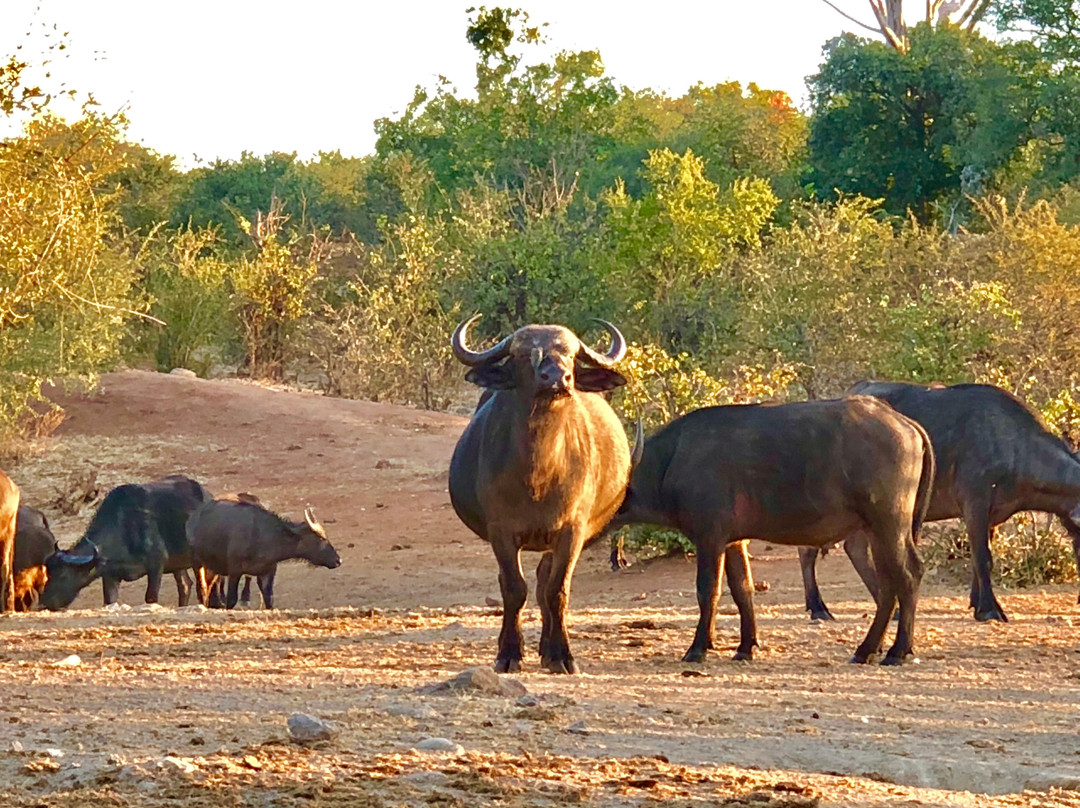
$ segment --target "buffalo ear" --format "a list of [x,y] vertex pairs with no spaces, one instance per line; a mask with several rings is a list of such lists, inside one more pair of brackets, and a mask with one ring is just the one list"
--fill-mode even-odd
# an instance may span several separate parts
[[472,368],[465,376],[466,380],[479,386],[491,389],[501,390],[512,389],[515,385],[513,369],[508,362],[500,364],[485,364]]
[[603,392],[626,384],[627,380],[622,374],[610,369],[578,364],[575,369],[575,379],[574,383],[576,390],[584,392]]

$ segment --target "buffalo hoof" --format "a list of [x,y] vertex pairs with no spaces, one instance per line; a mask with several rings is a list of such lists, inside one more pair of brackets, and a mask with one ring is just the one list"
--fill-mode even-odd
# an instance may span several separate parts
[[903,665],[907,655],[893,655],[890,651],[882,660],[880,664],[883,666],[899,666]]
[[745,651],[743,650],[737,650],[733,657],[733,661],[753,661],[753,649]]
[[849,664],[857,664],[864,665],[869,664],[872,658],[872,655],[867,654],[857,651],[849,660]]
[[823,607],[820,609],[811,610],[811,621],[832,621],[836,619],[827,608]]
[[513,673],[520,672],[521,668],[521,658],[506,658],[500,657],[495,661],[494,668],[497,673]]
[[552,659],[543,661],[543,666],[549,673],[556,674],[574,674],[578,673],[578,669],[572,657],[568,657],[564,659]]
[[975,619],[980,622],[987,622],[992,620],[1002,622],[1008,622],[1008,618],[1001,607],[998,604],[988,609],[975,611]]
[[692,647],[683,655],[682,662],[699,663],[704,662],[707,654],[707,650]]

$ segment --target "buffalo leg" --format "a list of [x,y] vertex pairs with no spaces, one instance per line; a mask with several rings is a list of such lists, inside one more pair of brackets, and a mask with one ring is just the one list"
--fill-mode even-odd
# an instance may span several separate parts
[[618,531],[612,537],[611,542],[610,563],[613,571],[618,571],[629,566],[624,554],[624,542],[622,532]]
[[240,598],[241,603],[246,606],[250,605],[251,599],[251,592],[252,576],[244,576],[244,584]]
[[716,607],[720,592],[719,580],[720,564],[723,557],[721,550],[722,542],[712,538],[708,538],[703,541],[694,541],[697,552],[697,572],[696,585],[699,610],[699,620],[692,644],[683,657],[684,662],[703,662],[708,650],[714,647],[713,641]]
[[274,570],[272,572],[257,576],[257,582],[262,598],[264,608],[269,610],[273,608],[273,589],[275,574]]
[[178,596],[178,606],[183,607],[189,605],[191,591],[192,589],[192,580],[187,570],[181,570],[173,574],[176,583]]
[[199,603],[211,609],[210,602],[214,576],[207,568],[201,567],[195,567],[194,572],[196,595]]
[[163,574],[162,570],[158,569],[150,569],[147,574],[147,584],[145,598],[145,603],[150,604],[159,602],[160,594],[160,590]]
[[522,657],[522,636],[520,626],[520,613],[526,601],[527,589],[520,563],[520,551],[509,538],[503,539],[496,537],[492,542],[499,568],[499,580],[503,603],[503,619],[498,644],[498,652],[495,664],[495,670],[501,673],[519,671]]
[[226,599],[226,608],[230,610],[234,609],[237,605],[239,594],[239,588],[240,576],[228,576],[228,589]]
[[[1060,521],[1072,540],[1074,557],[1074,561],[1077,567],[1078,573],[1080,573],[1080,527],[1071,516],[1063,516],[1059,517]],[[1078,603],[1080,603],[1080,595],[1078,595]]]
[[992,559],[989,543],[992,528],[989,515],[989,502],[978,500],[967,500],[963,515],[972,551],[974,568],[973,599],[974,615],[976,620],[983,621],[996,620],[1007,623],[1008,618],[994,595],[991,579]]
[[740,619],[740,643],[734,656],[734,660],[747,661],[752,660],[753,648],[758,645],[753,599],[753,581],[750,567],[746,540],[729,544],[725,551],[725,573],[731,595],[738,608]]
[[918,598],[918,591],[923,573],[923,565],[912,540],[908,540],[903,548],[904,562],[899,570],[902,576],[898,582],[899,620],[894,645],[890,648],[882,662],[883,665],[901,665],[906,657],[914,654],[913,643],[914,616]]
[[119,580],[114,578],[103,576],[102,579],[104,604],[107,606],[118,601],[119,597]]
[[539,645],[539,655],[542,660],[549,657],[549,634],[551,627],[551,618],[546,595],[549,581],[552,563],[552,553],[544,553],[536,569],[537,584],[536,593],[541,615],[542,630]]
[[834,620],[833,616],[822,599],[816,576],[816,564],[821,553],[818,547],[800,547],[798,551],[804,589],[806,611],[810,611],[812,620]]
[[577,667],[569,648],[569,640],[565,625],[565,616],[570,597],[572,575],[584,544],[584,538],[567,530],[556,539],[551,556],[551,566],[546,584],[546,591],[538,594],[538,599],[546,598],[550,629],[546,628],[547,644],[547,655],[541,659],[541,663],[549,672],[559,674],[572,674],[577,672]]
[[869,546],[866,536],[859,532],[848,537],[844,543],[844,549],[854,568],[873,599],[876,601],[878,590],[878,577],[876,569],[870,557]]

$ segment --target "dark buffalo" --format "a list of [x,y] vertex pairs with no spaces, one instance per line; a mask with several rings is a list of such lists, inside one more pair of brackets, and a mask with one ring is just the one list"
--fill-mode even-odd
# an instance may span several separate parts
[[120,581],[131,581],[147,576],[146,603],[157,603],[163,574],[172,573],[177,583],[179,605],[187,605],[192,582],[187,571],[191,566],[191,556],[185,532],[188,515],[212,497],[197,481],[184,476],[174,475],[145,484],[127,484],[116,487],[105,497],[82,538],[69,550],[55,552],[46,562],[48,580],[41,596],[41,605],[50,610],[62,609],[73,602],[81,590],[98,578],[102,579],[105,605],[117,602]]
[[20,500],[20,490],[8,476],[0,470],[0,613],[15,611],[14,556],[17,516]]
[[247,501],[216,500],[206,503],[193,514],[187,525],[188,541],[191,547],[199,599],[205,606],[209,603],[216,576],[228,576],[227,608],[233,609],[238,602],[240,577],[244,575],[257,576],[265,608],[273,608],[273,582],[277,564],[290,559],[302,559],[333,570],[340,565],[340,558],[326,537],[325,531],[311,509],[306,509],[304,522],[290,522],[257,504]]
[[[963,518],[973,552],[974,567],[970,601],[976,620],[1008,620],[994,594],[991,581],[992,560],[989,541],[993,528],[1021,510],[1044,511],[1058,516],[1073,541],[1074,552],[1080,565],[1080,462],[1063,441],[1048,431],[1032,410],[1010,393],[990,385],[925,386],[903,383],[859,382],[851,392],[875,396],[923,426],[933,442],[938,471],[926,520]],[[832,619],[817,587],[815,568],[818,550],[800,550],[808,608],[815,619]],[[873,594],[873,568],[866,556],[865,536],[852,535],[844,547]]]
[[619,505],[628,477],[631,459],[627,439],[618,418],[600,393],[626,383],[624,377],[611,368],[625,354],[625,341],[615,326],[605,323],[613,341],[607,354],[601,354],[584,345],[572,331],[558,325],[532,325],[521,328],[486,351],[473,351],[466,345],[466,331],[479,315],[457,326],[451,341],[456,358],[471,368],[465,379],[494,392],[476,411],[454,449],[449,472],[449,493],[456,513],[471,530],[491,544],[497,560],[504,612],[495,667],[500,672],[519,670],[523,653],[519,615],[528,594],[519,559],[522,549],[544,553],[537,569],[537,593],[543,621],[539,649],[542,666],[554,673],[575,673],[564,622],[572,574],[583,546],[600,533]]
[[59,549],[44,514],[40,511],[27,505],[20,505],[18,509],[14,556],[14,582],[16,597],[15,607],[17,611],[30,611],[44,589],[47,579],[45,563],[48,557]]
[[697,549],[697,592],[701,618],[685,661],[701,661],[712,646],[720,563],[726,560],[728,583],[740,612],[741,636],[736,659],[749,659],[757,642],[749,571],[743,539],[758,538],[781,544],[829,545],[856,529],[866,527],[879,574],[876,617],[852,661],[865,662],[879,651],[894,604],[899,600],[900,618],[896,639],[882,663],[899,665],[912,651],[912,630],[922,567],[914,545],[929,498],[934,472],[933,450],[923,429],[875,398],[859,396],[833,401],[818,401],[779,405],[742,405],[704,408],[675,420],[648,439],[613,525],[644,522],[680,529]]

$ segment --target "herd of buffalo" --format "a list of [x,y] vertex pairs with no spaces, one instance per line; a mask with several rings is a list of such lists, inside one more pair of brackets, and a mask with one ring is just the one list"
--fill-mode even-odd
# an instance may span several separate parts
[[[478,316],[459,324],[451,340],[455,358],[470,368],[465,379],[486,388],[453,453],[449,475],[449,496],[461,521],[494,548],[504,609],[495,666],[501,672],[520,670],[523,650],[520,616],[528,592],[519,557],[523,549],[542,553],[536,572],[536,595],[542,619],[539,653],[543,667],[554,673],[575,673],[565,622],[572,573],[585,544],[626,524],[647,523],[680,530],[696,547],[699,622],[686,661],[701,661],[712,646],[721,569],[741,617],[737,659],[751,659],[757,640],[746,538],[799,546],[808,612],[816,619],[832,619],[816,585],[815,565],[821,551],[841,542],[876,603],[876,613],[852,660],[863,664],[881,652],[894,609],[898,618],[895,639],[881,663],[898,665],[913,653],[914,620],[923,566],[915,547],[923,522],[960,517],[966,526],[974,557],[971,605],[978,620],[1008,620],[992,589],[990,539],[993,528],[1020,510],[1044,511],[1060,517],[1080,565],[1080,460],[1019,399],[994,386],[861,382],[842,399],[709,407],[690,412],[644,439],[640,425],[633,450],[605,394],[627,381],[615,368],[627,346],[617,327],[602,321],[612,340],[607,353],[596,352],[564,326],[529,324],[482,352],[469,348],[465,335]],[[105,497],[79,542],[60,550],[43,514],[21,502],[18,487],[0,471],[0,610],[63,609],[91,582],[101,578],[106,605],[117,601],[119,582],[147,577],[146,602],[157,602],[163,574],[174,575],[180,605],[188,605],[193,579],[201,604],[232,609],[256,578],[265,607],[272,608],[276,564],[294,558],[332,569],[341,561],[311,509],[297,523],[281,518],[248,493],[214,497],[198,482],[183,475],[116,487]]]

